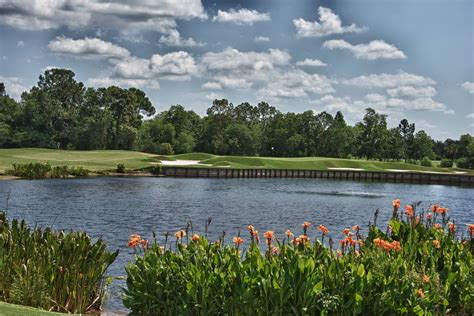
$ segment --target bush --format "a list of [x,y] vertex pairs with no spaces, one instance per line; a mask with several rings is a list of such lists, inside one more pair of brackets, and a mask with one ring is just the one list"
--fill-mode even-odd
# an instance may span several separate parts
[[460,158],[456,160],[456,165],[458,168],[469,169],[474,169],[474,159],[472,160],[470,160],[466,158]]
[[90,171],[82,167],[70,167],[68,171],[70,175],[74,176],[75,177],[83,177],[88,176],[89,172]]
[[118,255],[118,251],[112,253],[106,249],[106,243],[100,239],[95,242],[86,234],[82,232],[56,232],[48,228],[44,229],[38,228],[31,229],[22,221],[13,220],[10,224],[4,212],[0,212],[0,301],[32,306],[55,311],[75,313],[83,313],[100,310],[104,295],[104,288],[108,282],[105,274],[108,268],[114,261]]
[[432,167],[432,162],[428,157],[424,157],[421,161],[421,166],[428,167]]
[[445,168],[452,168],[453,166],[453,160],[447,159],[442,159],[440,163],[440,167]]
[[152,174],[157,175],[162,173],[162,168],[161,164],[158,164],[148,168],[147,170]]
[[69,176],[73,176],[77,177],[86,176],[90,173],[88,170],[82,167],[78,167],[58,166],[52,167],[47,163],[30,163],[26,164],[13,164],[13,168],[7,171],[8,174],[15,176],[31,179],[44,179],[49,177],[52,178],[68,178]]
[[126,171],[125,165],[123,163],[119,163],[117,166],[116,171],[118,173],[125,173]]
[[162,143],[160,144],[159,144],[157,153],[163,155],[173,155],[174,153],[174,151],[172,145],[169,143]]
[[418,165],[418,161],[416,160],[411,159],[407,159],[406,162],[407,163],[415,165]]
[[[402,219],[395,203],[393,219],[389,222],[391,229],[384,232],[373,225],[369,226],[368,236],[364,239],[358,227],[335,234],[341,236],[341,248],[334,252],[331,237],[328,249],[323,241],[329,238],[327,228],[321,225],[317,238],[308,234],[306,222],[301,236],[295,237],[289,232],[278,238],[270,230],[264,234],[265,243],[259,244],[258,233],[249,225],[250,237],[233,237],[234,245],[223,244],[224,235],[216,242],[211,242],[203,236],[194,235],[188,240],[188,233],[192,228],[176,232],[175,250],[170,250],[165,242],[162,247],[154,240],[150,246],[137,235],[132,235],[129,244],[137,253],[136,260],[126,267],[127,276],[124,303],[135,314],[158,315],[253,315],[334,314],[338,315],[361,314],[379,315],[384,314],[472,314],[474,310],[474,283],[472,226],[469,240],[458,240],[456,226],[447,223],[445,215],[446,209],[439,207],[426,220],[422,212],[409,209],[407,219]],[[441,223],[439,229],[434,223]]]

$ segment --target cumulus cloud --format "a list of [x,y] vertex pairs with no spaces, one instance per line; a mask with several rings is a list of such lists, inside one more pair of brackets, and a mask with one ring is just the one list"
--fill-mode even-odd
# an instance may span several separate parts
[[108,87],[113,85],[125,88],[137,87],[158,90],[160,87],[158,80],[150,79],[131,79],[117,78],[106,77],[102,78],[91,78],[87,80],[87,85],[99,88],[100,87]]
[[373,60],[380,59],[405,59],[406,55],[400,50],[396,47],[381,40],[376,40],[372,41],[367,44],[360,44],[354,45],[344,40],[331,40],[324,42],[323,47],[327,48],[331,50],[338,49],[347,50],[353,54],[356,58],[361,59]]
[[296,65],[302,67],[308,66],[309,67],[323,67],[327,66],[327,64],[317,59],[310,59],[306,58],[305,60],[296,62]]
[[262,36],[258,36],[254,38],[254,42],[269,42],[272,40],[268,37]]
[[272,19],[268,13],[261,13],[255,10],[251,10],[244,8],[239,10],[231,9],[227,11],[218,10],[217,15],[212,20],[222,23],[233,23],[239,25],[251,25],[256,22],[269,21]]
[[4,83],[5,87],[6,94],[15,99],[20,99],[21,94],[28,89],[26,86],[24,86],[20,79],[16,77],[5,77],[0,75],[0,82]]
[[271,69],[276,65],[285,65],[289,63],[291,59],[291,55],[286,51],[275,49],[269,49],[268,53],[264,52],[257,52],[253,51],[247,52],[242,52],[233,48],[229,47],[220,52],[209,52],[205,54],[202,59],[202,62],[204,66],[211,70],[229,70],[243,68],[250,68],[257,70]]
[[465,117],[467,118],[472,119],[474,119],[474,112],[469,114]]
[[17,47],[24,47],[25,45],[24,41],[21,40],[17,42]]
[[461,86],[462,88],[471,94],[474,94],[474,82],[464,82]]
[[182,0],[178,1],[170,0],[143,1],[139,0],[131,0],[127,1],[121,0],[112,3],[99,0],[66,0],[48,1],[46,5],[44,0],[1,0],[0,9],[3,13],[0,23],[24,30],[34,30],[57,29],[63,25],[70,28],[89,27],[100,27],[106,29],[121,27],[125,28],[153,30],[163,26],[163,20],[169,25],[174,23],[174,19],[181,19],[188,20],[194,18],[207,18],[204,8],[200,0]]
[[331,9],[319,6],[318,11],[319,17],[319,21],[310,22],[312,21],[307,21],[301,18],[293,20],[293,23],[296,28],[297,33],[296,34],[297,38],[302,38],[321,37],[333,34],[351,33],[349,32],[358,33],[368,29],[365,27],[359,27],[354,24],[347,26],[343,26],[340,18]]
[[169,34],[161,36],[160,40],[159,38],[159,43],[162,44],[169,46],[178,47],[201,47],[205,46],[205,43],[201,42],[197,42],[192,38],[183,39],[180,34],[177,30],[170,30]]
[[300,69],[296,69],[288,71],[277,73],[268,80],[266,86],[264,87],[258,92],[261,96],[271,98],[290,98],[305,97],[311,94],[326,94],[335,92],[331,84],[331,80],[324,76],[316,74],[309,74]]
[[119,59],[127,57],[131,55],[127,49],[114,44],[113,43],[104,41],[98,38],[93,38],[75,39],[64,37],[56,37],[56,39],[51,41],[48,45],[48,49],[55,53],[80,57],[84,57],[88,58],[92,57],[105,58],[119,58]]
[[388,89],[387,92],[391,97],[408,97],[412,98],[429,97],[434,97],[437,93],[436,89],[434,87],[428,86],[424,87],[404,86],[399,86],[401,87],[391,88],[393,89]]
[[388,74],[384,73],[378,74],[363,75],[349,79],[343,79],[338,82],[342,84],[354,86],[365,88],[395,88],[401,86],[416,86],[416,87],[433,85],[437,83],[431,78],[409,73],[402,71],[398,73],[394,74]]
[[217,81],[211,81],[207,82],[202,85],[202,88],[212,90],[219,90],[227,88],[231,89],[235,89],[244,90],[250,88],[253,84],[253,83],[246,80],[246,79],[230,77],[219,77],[217,78],[213,78]]
[[182,51],[178,51],[162,55],[158,54],[152,55],[150,59],[145,59],[133,57],[124,60],[116,64],[112,73],[118,78],[131,79],[158,79],[156,78],[171,80],[187,80],[198,73],[198,67],[193,57],[189,53]]

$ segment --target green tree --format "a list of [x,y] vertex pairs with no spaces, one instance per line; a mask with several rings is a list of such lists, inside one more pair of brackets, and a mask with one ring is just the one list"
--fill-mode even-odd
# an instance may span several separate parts
[[413,152],[413,158],[417,160],[421,160],[421,159],[426,157],[430,159],[434,158],[433,144],[434,144],[432,138],[428,136],[426,132],[422,130],[422,131],[417,132],[414,137]]
[[387,145],[388,132],[387,130],[386,115],[378,114],[373,108],[367,108],[362,123],[358,123],[360,126],[362,131],[359,137],[358,141],[360,145],[360,156],[365,157],[368,159],[381,159],[386,157],[384,151]]

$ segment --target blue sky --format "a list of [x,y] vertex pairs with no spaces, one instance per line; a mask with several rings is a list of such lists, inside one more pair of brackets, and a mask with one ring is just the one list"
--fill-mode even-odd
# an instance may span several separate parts
[[214,98],[227,98],[235,104],[246,101],[254,103],[264,100],[284,111],[301,112],[307,110],[336,112],[340,109],[350,123],[359,122],[368,106],[388,115],[390,125],[394,126],[405,117],[437,139],[457,138],[464,133],[474,133],[474,0],[345,0],[319,1],[311,0],[211,1],[189,0],[120,0],[109,2],[102,0],[0,0],[0,81],[5,82],[8,93],[17,99],[21,92],[35,84],[40,73],[49,67],[64,67],[74,70],[78,79],[90,86],[118,85],[124,87],[136,86],[146,92],[159,112],[174,104],[181,104],[203,115]]

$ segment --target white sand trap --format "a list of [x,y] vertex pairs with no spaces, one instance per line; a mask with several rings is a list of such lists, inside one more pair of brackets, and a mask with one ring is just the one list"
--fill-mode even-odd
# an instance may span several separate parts
[[342,168],[336,167],[331,167],[327,169],[334,170],[340,170],[355,171],[362,171],[365,169],[357,168],[346,168],[340,167]]
[[196,160],[174,160],[170,161],[164,160],[160,162],[162,163],[161,164],[165,166],[182,166],[195,165],[199,164],[200,161]]
[[411,170],[395,169],[385,169],[386,171],[397,172],[409,172],[413,170]]
[[455,174],[465,174],[468,172],[462,171],[454,171]]

